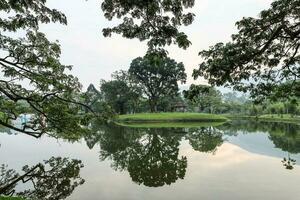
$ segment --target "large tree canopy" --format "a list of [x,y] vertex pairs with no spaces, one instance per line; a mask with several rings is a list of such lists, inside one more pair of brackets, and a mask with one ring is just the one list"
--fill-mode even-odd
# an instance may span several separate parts
[[207,50],[200,52],[200,55],[204,58],[204,62],[200,64],[199,69],[194,71],[194,77],[204,76],[211,85],[218,85],[232,86],[236,89],[243,91],[251,91],[252,97],[264,97],[272,95],[296,96],[300,96],[300,84],[299,80],[300,76],[300,56],[299,52],[300,46],[300,0],[277,0],[272,3],[271,8],[261,12],[258,18],[247,17],[236,23],[239,30],[237,34],[232,35],[232,41],[225,44],[219,43]]
[[101,146],[100,157],[101,161],[108,159],[112,161],[111,166],[116,170],[127,170],[133,182],[144,185],[148,187],[160,187],[166,185],[170,185],[179,179],[183,179],[185,175],[187,166],[187,157],[179,155],[179,146],[182,135],[178,134],[174,134],[174,130],[166,129],[146,129],[126,129],[123,127],[117,126],[119,127],[107,127],[105,131],[98,132],[102,134],[99,141]]
[[199,107],[201,112],[208,111],[213,114],[222,103],[222,96],[221,92],[212,87],[205,85],[196,85],[192,84],[189,90],[185,91],[183,91],[184,97],[190,101],[195,106]]
[[[46,0],[0,0],[0,7],[1,14],[0,23],[0,110],[0,125],[37,137],[46,132],[50,133],[63,132],[75,133],[82,130],[80,123],[85,116],[78,114],[83,105],[77,102],[79,93],[81,86],[77,79],[71,75],[66,74],[71,67],[60,63],[60,56],[61,52],[59,43],[49,41],[43,33],[39,32],[39,25],[43,23],[58,22],[65,25],[67,22],[65,15],[57,10],[46,7]],[[32,120],[21,127],[15,125],[11,121],[16,119],[25,110],[20,108],[20,104],[27,105],[27,112],[33,114]]]
[[130,67],[129,72],[139,83],[142,87],[144,94],[149,98],[150,107],[152,112],[156,112],[159,98],[170,96],[176,96],[179,90],[178,83],[179,82],[185,83],[187,75],[186,77],[185,69],[183,63],[177,63],[176,61],[166,57],[162,57],[153,55],[147,55],[142,58],[140,57],[133,60]]
[[103,99],[106,102],[114,109],[114,111],[120,114],[125,114],[130,112],[134,112],[140,99],[142,95],[142,93],[141,89],[129,75],[128,72],[124,71],[118,71],[112,74],[112,80],[108,81],[102,80],[100,82],[100,88]]
[[112,28],[107,28],[103,29],[104,36],[109,36],[113,33],[121,34],[123,37],[131,39],[136,38],[142,41],[149,40],[148,42],[149,50],[163,50],[164,45],[169,45],[173,43],[177,44],[181,48],[186,49],[191,43],[184,32],[179,32],[179,26],[184,25],[190,25],[194,19],[194,14],[188,12],[184,12],[184,9],[193,7],[196,0],[118,0],[105,0],[102,4],[102,9],[106,18],[109,20],[116,18],[122,19],[122,23]]

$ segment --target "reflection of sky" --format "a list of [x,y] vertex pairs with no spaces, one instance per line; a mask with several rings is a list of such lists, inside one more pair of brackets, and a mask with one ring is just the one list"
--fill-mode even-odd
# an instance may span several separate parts
[[[237,145],[246,150],[250,152],[268,156],[282,158],[287,156],[287,152],[283,152],[280,148],[275,148],[275,146],[272,141],[269,140],[268,135],[261,132],[257,133],[245,134],[241,134],[237,137],[233,136],[232,137],[228,137],[230,143],[236,145]],[[300,154],[295,155],[291,154],[291,157],[297,160],[298,161],[300,161]]]
[[[91,0],[87,1],[81,0],[64,1],[58,0],[48,0],[50,7],[54,7],[64,12],[68,18],[68,27],[57,25],[49,25],[43,26],[43,30],[48,34],[49,38],[53,40],[58,39],[61,43],[63,52],[62,59],[64,63],[74,65],[74,69],[73,73],[78,77],[85,87],[91,82],[98,85],[100,79],[109,79],[112,72],[122,69],[127,69],[132,59],[139,56],[144,56],[146,49],[146,42],[142,43],[137,40],[128,40],[118,36],[114,36],[111,38],[103,38],[101,31],[104,28],[117,23],[115,22],[108,22],[103,16],[100,6],[101,1],[97,0]],[[195,21],[191,26],[182,28],[188,35],[193,45],[186,51],[173,46],[169,48],[170,56],[179,62],[183,62],[186,66],[187,71],[189,75],[189,83],[192,82],[191,74],[193,69],[197,67],[200,61],[197,53],[201,50],[206,49],[217,42],[223,41],[225,42],[229,40],[231,34],[235,32],[235,22],[239,20],[244,16],[256,16],[261,10],[269,7],[270,0],[228,0],[224,1],[216,0],[195,0],[196,4],[192,11],[197,15]]]
[[[190,150],[183,153],[189,156],[188,157],[189,163],[185,180],[188,182],[184,184],[191,186],[185,191],[189,194],[193,192],[199,194],[198,199],[271,199],[296,199],[299,197],[300,193],[297,186],[300,179],[299,174],[300,170],[297,166],[293,172],[284,169],[281,164],[281,159],[251,153],[239,147],[239,146],[228,143],[224,143],[218,150],[215,156],[200,153]],[[194,180],[196,176],[198,180]]]
[[[53,156],[60,156],[81,159],[85,165],[81,172],[82,177],[86,179],[86,183],[75,190],[74,195],[69,199],[99,199],[103,200],[108,199],[123,199],[127,200],[154,199],[168,199],[172,200],[179,199],[223,199],[227,200],[236,199],[259,199],[266,200],[297,199],[300,195],[299,187],[300,175],[300,169],[297,165],[293,171],[285,170],[282,165],[280,157],[267,156],[267,154],[258,152],[254,153],[248,149],[244,149],[240,142],[233,143],[230,137],[223,145],[219,147],[215,154],[197,152],[193,150],[187,141],[183,141],[180,146],[180,155],[187,156],[188,162],[188,166],[184,180],[179,180],[172,185],[158,188],[148,188],[144,186],[133,183],[127,171],[119,172],[114,171],[110,166],[110,161],[99,162],[99,153],[100,149],[97,145],[91,150],[87,147],[84,141],[78,143],[70,144],[60,140],[50,139],[46,137],[38,140],[24,135],[10,136],[2,133],[0,136],[0,153],[1,163],[5,163],[12,167],[19,169],[26,164],[34,165]],[[246,139],[250,141],[260,140],[262,137],[257,134],[252,134]],[[267,143],[272,143],[270,140],[265,143],[257,143],[256,150],[262,149],[259,145],[265,145],[270,149],[274,148]],[[239,135],[239,141],[243,141],[244,135]]]

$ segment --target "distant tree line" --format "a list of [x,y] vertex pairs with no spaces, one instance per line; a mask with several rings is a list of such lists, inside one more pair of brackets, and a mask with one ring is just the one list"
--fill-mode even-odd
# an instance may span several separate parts
[[[89,101],[94,110],[105,111],[106,113],[117,114],[125,114],[145,112],[196,112],[218,114],[224,114],[245,115],[256,116],[268,114],[282,117],[287,114],[293,117],[300,115],[300,99],[296,97],[292,97],[273,100],[269,99],[261,102],[257,102],[246,94],[233,91],[233,92],[222,93],[221,91],[214,87],[206,85],[196,85],[192,84],[188,90],[180,91],[176,77],[174,79],[173,91],[170,85],[166,88],[158,87],[154,87],[155,94],[160,94],[155,97],[155,107],[153,107],[153,96],[148,95],[147,91],[151,91],[151,85],[163,85],[163,81],[168,80],[162,75],[153,75],[149,72],[145,72],[147,68],[143,68],[143,75],[150,77],[144,77],[140,80],[136,78],[137,70],[133,73],[131,67],[128,71],[118,71],[112,74],[112,78],[108,81],[104,80],[100,80],[100,85],[98,89],[93,85],[90,85],[87,91],[93,98]],[[184,70],[181,70],[183,74],[181,78],[184,77]],[[178,110],[178,107],[183,108]],[[161,76],[163,78],[156,78]],[[145,82],[147,79],[149,83]]]

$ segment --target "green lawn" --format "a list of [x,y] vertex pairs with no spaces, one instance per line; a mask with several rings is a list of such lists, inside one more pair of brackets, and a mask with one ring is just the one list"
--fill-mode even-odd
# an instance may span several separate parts
[[4,117],[4,113],[2,112],[0,112],[0,119],[3,119]]
[[287,114],[283,115],[263,115],[259,116],[259,120],[268,121],[272,121],[285,122],[300,123],[300,117],[298,116],[296,116],[292,117],[291,115]]
[[25,199],[18,197],[6,197],[0,196],[0,200],[25,200]]
[[227,118],[222,116],[210,114],[196,113],[141,113],[139,114],[121,115],[117,118],[118,122],[139,122],[143,123],[174,122],[224,122],[228,120]]
[[228,118],[231,119],[250,119],[262,121],[269,121],[278,122],[295,123],[300,123],[300,117],[298,116],[292,117],[292,116],[288,114],[280,115],[272,115],[270,114],[266,115],[262,115],[258,116],[258,118],[255,116],[239,115],[235,115],[225,114],[227,115],[223,115],[223,116]]
[[148,123],[142,122],[119,122],[121,123],[117,123],[117,125],[135,128],[190,128],[207,127],[218,126],[224,124],[224,122],[146,122]]

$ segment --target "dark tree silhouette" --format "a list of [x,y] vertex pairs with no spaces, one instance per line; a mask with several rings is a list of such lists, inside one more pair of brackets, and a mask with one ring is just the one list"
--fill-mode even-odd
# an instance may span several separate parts
[[[23,174],[18,174],[15,170],[11,169],[7,169],[8,166],[2,165],[0,169],[0,195],[17,196],[30,199],[34,199],[57,200],[64,199],[71,195],[75,188],[84,183],[84,179],[80,178],[80,171],[83,166],[82,162],[79,160],[70,160],[66,158],[53,157],[48,160],[38,164],[32,167],[26,166],[23,167]],[[31,188],[27,189],[23,191],[16,191],[16,186],[22,183],[31,183]]]
[[194,77],[204,76],[210,84],[220,86],[220,85],[231,86],[238,90],[251,92],[252,97],[261,100],[265,97],[281,97],[286,98],[290,96],[300,96],[300,72],[299,68],[300,64],[300,57],[299,53],[300,45],[300,19],[299,0],[275,0],[269,9],[263,10],[257,18],[247,17],[236,23],[239,32],[232,35],[232,41],[225,44],[219,43],[207,50],[200,52],[200,54],[204,59],[197,70],[194,71]]
[[194,14],[188,12],[184,12],[184,9],[193,7],[195,0],[178,0],[174,1],[166,0],[153,0],[149,1],[141,0],[105,0],[102,4],[102,9],[104,12],[104,16],[109,20],[116,18],[120,18],[123,22],[112,28],[107,28],[103,29],[104,36],[109,36],[113,33],[121,34],[123,37],[131,39],[136,38],[142,41],[148,40],[149,51],[163,51],[165,54],[164,46],[174,43],[180,47],[186,49],[191,43],[184,32],[180,32],[178,28],[182,25],[190,25],[194,19]]
[[100,144],[101,148],[100,155],[101,160],[109,159],[112,160],[112,167],[116,170],[127,170],[129,173],[133,181],[139,184],[151,187],[159,187],[167,184],[169,185],[173,183],[178,179],[183,179],[185,175],[187,165],[187,161],[186,157],[179,157],[179,142],[181,138],[181,135],[175,134],[166,129],[132,129],[117,127],[112,131],[107,132],[100,138]]
[[204,128],[191,129],[187,135],[184,137],[187,139],[194,150],[197,151],[209,153],[213,153],[218,149],[216,148],[220,146],[224,143],[223,137],[223,133],[219,130],[217,128],[211,127],[202,127]]
[[[0,69],[3,75],[0,80],[0,125],[5,126],[9,128],[35,137],[39,137],[44,133],[52,133],[57,132],[74,133],[79,132],[83,129],[81,125],[85,118],[85,115],[79,114],[83,106],[90,109],[80,102],[80,92],[81,86],[77,79],[68,73],[72,66],[64,65],[60,62],[61,48],[57,41],[53,42],[49,41],[44,33],[39,31],[39,25],[53,22],[57,22],[61,24],[67,24],[67,20],[65,15],[56,9],[52,9],[46,6],[46,0],[5,0],[0,2],[0,9],[1,13],[0,24]],[[31,120],[22,127],[15,126],[11,121],[16,119],[23,111],[33,114]],[[24,103],[27,106],[25,110],[21,108]],[[20,34],[21,38],[14,37],[15,34]],[[26,83],[30,83],[30,87],[26,87]]]

